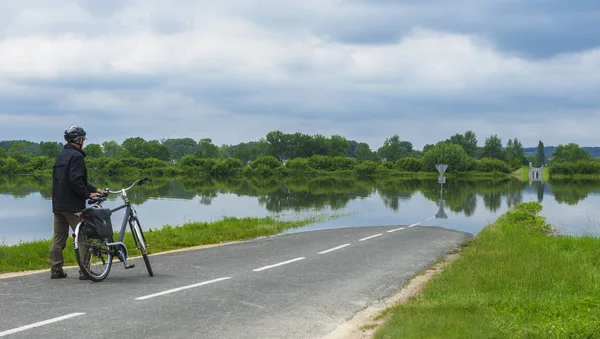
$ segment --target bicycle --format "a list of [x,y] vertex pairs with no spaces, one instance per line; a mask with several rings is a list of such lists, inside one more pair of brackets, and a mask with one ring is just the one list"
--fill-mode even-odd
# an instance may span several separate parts
[[[113,257],[117,257],[124,265],[126,270],[136,266],[127,262],[128,252],[126,246],[123,242],[127,225],[129,225],[135,245],[141,251],[149,276],[154,275],[147,253],[147,244],[136,212],[129,200],[126,192],[137,185],[142,185],[149,179],[145,177],[135,181],[130,187],[114,191],[107,189],[103,190],[104,196],[91,198],[87,201],[90,206],[76,214],[80,221],[73,234],[76,259],[82,273],[95,282],[103,281],[109,274],[112,264]],[[118,239],[115,243],[111,220],[112,213],[126,208]],[[113,209],[103,208],[102,203],[107,200],[108,194],[120,194],[123,200],[123,204]]]

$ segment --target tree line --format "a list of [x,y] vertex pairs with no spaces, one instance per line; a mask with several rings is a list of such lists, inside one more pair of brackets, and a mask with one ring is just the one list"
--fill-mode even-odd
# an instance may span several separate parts
[[[229,169],[259,164],[272,169],[277,166],[273,165],[272,159],[293,169],[342,170],[352,169],[367,173],[375,171],[378,166],[403,171],[435,171],[435,163],[449,163],[449,172],[484,171],[497,171],[507,173],[524,165],[542,166],[548,163],[543,142],[539,142],[536,154],[527,156],[521,142],[517,138],[509,139],[504,145],[501,138],[494,134],[486,137],[481,147],[475,133],[469,130],[462,134],[456,134],[435,144],[425,145],[422,150],[415,149],[410,141],[402,140],[397,134],[385,139],[383,145],[374,150],[366,143],[347,139],[339,135],[324,136],[320,134],[286,133],[276,130],[257,141],[245,142],[234,145],[215,145],[209,137],[196,141],[191,138],[177,138],[158,140],[146,140],[140,137],[130,137],[119,143],[115,141],[105,141],[100,144],[90,143],[84,148],[91,166],[105,172],[118,172],[125,167],[142,168],[163,168],[176,164],[179,168],[202,167],[218,173],[227,173]],[[12,173],[20,171],[33,171],[51,168],[54,157],[61,151],[63,144],[58,142],[44,142],[36,143],[24,140],[0,141],[0,173]],[[552,154],[552,162],[560,163],[571,172],[579,170],[574,164],[583,161],[593,162],[589,152],[575,144],[557,146]],[[595,170],[594,164],[586,167],[586,173]]]

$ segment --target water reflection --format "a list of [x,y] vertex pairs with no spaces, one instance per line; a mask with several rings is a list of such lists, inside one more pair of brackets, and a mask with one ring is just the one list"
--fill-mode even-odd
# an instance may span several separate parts
[[[575,223],[588,224],[596,211],[583,202],[590,196],[597,202],[596,192],[600,191],[600,181],[544,183],[540,181],[524,182],[513,180],[494,181],[488,180],[471,181],[455,179],[449,180],[441,187],[436,180],[402,180],[356,181],[348,179],[319,178],[299,180],[246,180],[208,181],[193,179],[154,178],[150,183],[130,191],[129,196],[147,222],[143,223],[147,227],[159,227],[164,224],[178,224],[192,220],[214,220],[226,216],[303,215],[318,212],[336,212],[352,215],[336,221],[328,221],[313,227],[330,227],[409,224],[431,218],[426,224],[454,228],[475,233],[513,205],[526,201],[536,200],[545,206],[543,214],[571,230],[582,228]],[[10,177],[0,177],[0,240],[9,243],[49,237],[51,186],[51,179],[27,176]],[[94,181],[95,186],[114,189],[128,186],[132,180],[101,180]],[[32,225],[13,226],[22,224],[23,211],[30,211],[35,218],[27,221]]]

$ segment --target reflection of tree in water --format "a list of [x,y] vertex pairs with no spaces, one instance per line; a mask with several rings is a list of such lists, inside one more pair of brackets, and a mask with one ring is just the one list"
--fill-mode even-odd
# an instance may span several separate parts
[[464,204],[463,209],[464,214],[469,217],[473,215],[476,209],[477,205],[477,198],[476,194],[471,194],[471,195],[467,197]]
[[489,210],[493,212],[497,211],[501,206],[501,201],[502,195],[498,192],[493,192],[489,193],[485,193],[483,194],[483,198],[484,206]]
[[[217,181],[203,178],[182,178],[176,179],[156,177],[146,184],[132,189],[128,194],[133,204],[140,204],[150,199],[167,197],[188,200],[200,198],[200,203],[208,205],[220,194],[234,194],[238,196],[255,197],[271,211],[316,209],[320,210],[325,208],[340,209],[345,207],[349,201],[362,197],[368,197],[378,193],[387,208],[397,211],[402,201],[409,199],[419,190],[425,198],[432,201],[436,207],[440,196],[440,186],[436,179],[419,180],[411,179],[391,179],[372,181],[356,181],[352,179],[327,177],[290,179],[250,179],[242,178]],[[496,212],[502,205],[502,198],[506,198],[506,205],[510,207],[523,201],[523,190],[528,183],[515,180],[492,181],[488,180],[473,181],[450,178],[444,186],[443,198],[446,210],[472,217],[477,207],[477,196],[482,196],[486,209]],[[587,197],[590,193],[600,191],[600,180],[565,180],[559,181],[553,180],[548,187],[545,183],[534,183],[538,201],[542,202],[545,188],[551,187],[556,202],[575,205]],[[47,176],[24,176],[0,177],[0,194],[9,194],[20,199],[39,192],[44,199],[51,199],[52,177]],[[91,183],[98,187],[116,189],[127,187],[137,178],[92,178]],[[120,198],[115,195],[108,199],[115,200]]]
[[[502,197],[506,197],[507,203],[510,206],[518,202],[522,201],[522,192],[526,184],[517,180],[510,179],[496,182],[487,180],[469,181],[462,179],[449,179],[444,186],[443,197],[445,201],[445,207],[453,212],[458,213],[462,212],[467,216],[472,216],[476,210],[477,204],[477,196],[481,195],[484,201],[484,205],[488,210],[495,211],[499,209],[502,205]],[[422,181],[423,195],[428,199],[437,203],[440,196],[440,186],[437,180]]]
[[415,192],[417,192],[421,186],[421,180],[403,180],[401,181],[390,181],[384,182],[378,186],[377,190],[383,201],[386,207],[395,211],[399,211],[400,200],[409,200]]
[[600,180],[552,180],[549,185],[552,189],[552,193],[555,199],[558,203],[562,203],[570,205],[575,205],[586,198],[591,193],[600,191]]
[[543,202],[544,193],[545,187],[545,183],[536,182],[535,184],[536,186],[536,191],[538,202],[541,203]]

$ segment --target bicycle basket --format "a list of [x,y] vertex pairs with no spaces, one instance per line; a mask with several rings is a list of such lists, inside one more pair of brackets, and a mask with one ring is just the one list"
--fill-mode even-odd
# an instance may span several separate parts
[[86,237],[94,239],[100,239],[111,238],[113,235],[113,229],[111,221],[111,210],[107,208],[103,208],[89,207],[82,211],[82,215],[85,222],[82,226],[84,227],[84,233]]

